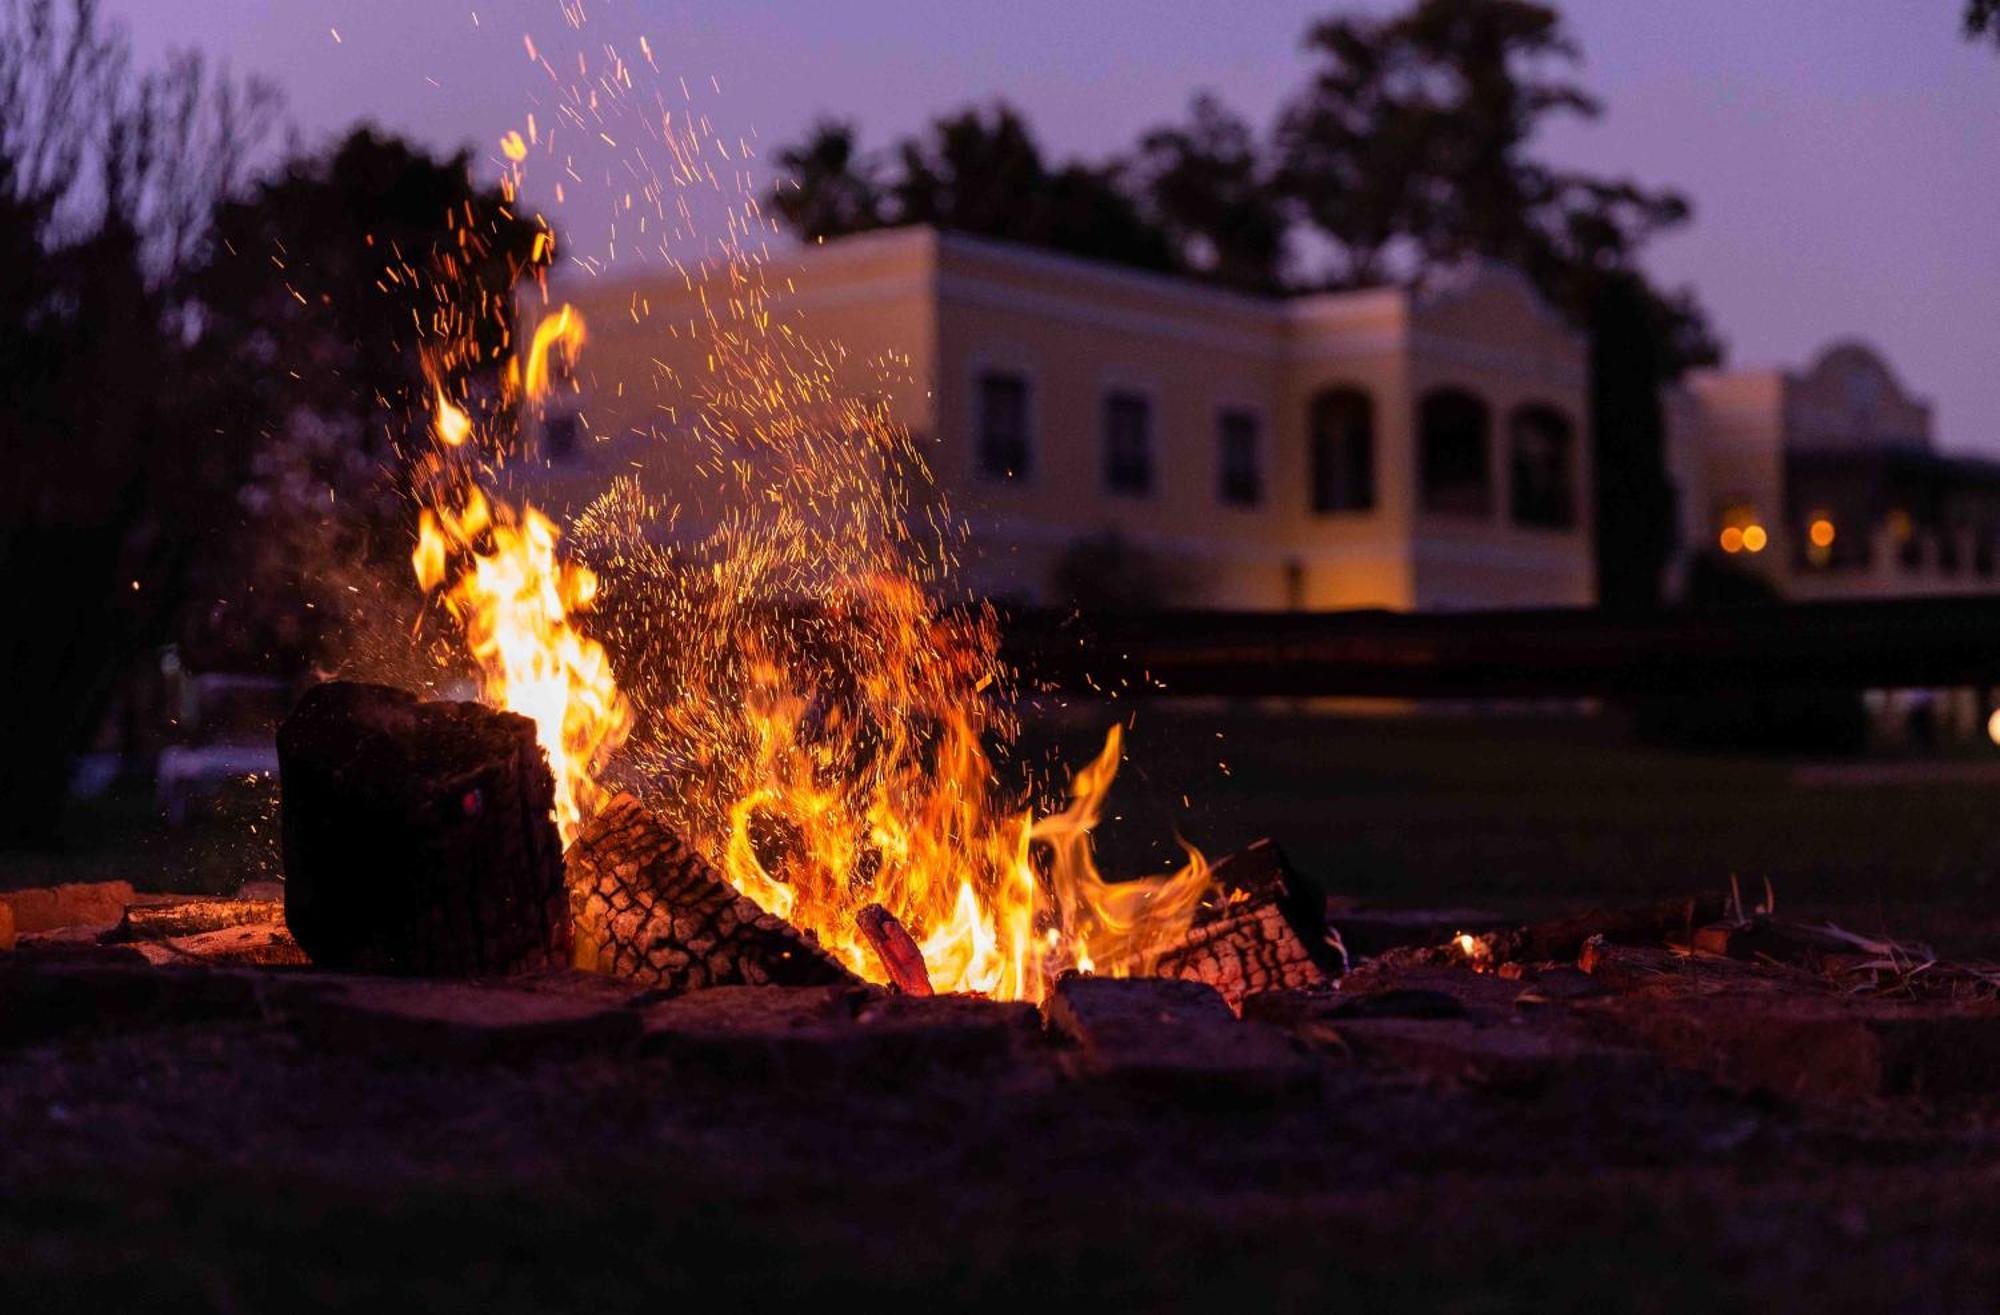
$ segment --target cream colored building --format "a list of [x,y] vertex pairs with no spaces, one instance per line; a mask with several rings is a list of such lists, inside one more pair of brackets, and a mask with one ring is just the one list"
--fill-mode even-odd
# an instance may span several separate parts
[[1699,373],[1669,399],[1668,412],[1684,544],[1692,550],[1714,551],[1766,577],[1787,597],[1806,599],[1985,592],[2000,588],[1995,555],[2000,546],[2000,464],[1943,454],[1934,447],[1930,406],[1909,393],[1877,351],[1858,341],[1830,345],[1805,370],[1763,369]]
[[[1417,293],[1393,289],[1267,300],[1009,244],[916,228],[855,236],[780,258],[772,280],[792,285],[778,316],[807,338],[840,343],[847,387],[882,397],[923,440],[937,480],[973,531],[965,568],[970,585],[993,596],[1047,602],[1058,564],[1077,544],[1112,535],[1166,569],[1177,604],[1226,608],[1463,608],[1590,604],[1594,599],[1585,342],[1508,270],[1476,268]],[[673,275],[567,287],[592,335],[577,370],[582,421],[551,415],[540,497],[573,509],[613,473],[638,467],[671,487],[677,455],[671,380],[699,377],[706,347],[692,326],[698,298],[728,292]]]

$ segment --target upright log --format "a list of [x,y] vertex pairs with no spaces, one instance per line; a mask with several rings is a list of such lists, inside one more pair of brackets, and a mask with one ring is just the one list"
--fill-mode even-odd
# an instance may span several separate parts
[[852,985],[859,980],[811,939],[741,895],[630,794],[621,794],[598,812],[572,844],[566,858],[575,935],[575,966],[633,979],[671,994],[722,985]]
[[520,972],[567,964],[570,941],[560,842],[553,819],[554,781],[530,720],[470,703],[422,702],[408,692],[377,685],[333,681],[310,690],[279,729],[286,921],[300,946],[320,967],[424,975],[475,975]]

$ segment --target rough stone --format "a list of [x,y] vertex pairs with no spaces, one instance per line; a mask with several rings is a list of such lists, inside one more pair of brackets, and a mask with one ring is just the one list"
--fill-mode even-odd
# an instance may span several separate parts
[[1354,1018],[1335,1022],[1310,1023],[1300,1028],[1300,1037],[1319,1046],[1344,1053],[1365,1064],[1392,1068],[1431,1079],[1507,1089],[1539,1088],[1553,1082],[1643,1067],[1642,1055],[1590,1042],[1565,1028],[1533,1025],[1523,1021],[1492,1023],[1463,1019]]
[[1264,992],[1247,998],[1243,1006],[1242,1017],[1292,1029],[1307,1023],[1359,1018],[1466,1018],[1466,1006],[1453,994],[1425,988],[1389,988],[1365,992],[1295,991]]
[[732,1080],[758,1081],[837,1076],[850,1068],[858,1055],[843,1045],[852,1036],[858,1011],[875,993],[873,988],[842,986],[790,987],[768,986],[725,986],[679,994],[645,1005],[640,1052],[666,1057],[691,1071]]
[[1042,1008],[1051,1031],[1075,1046],[1069,1067],[1075,1075],[1145,1093],[1197,1099],[1267,1098],[1302,1092],[1317,1085],[1317,1067],[1280,1029],[1259,1020],[1239,1021],[1219,993],[1200,983],[1183,980],[1073,976],[1060,980]]
[[1873,1096],[1957,1097],[1989,1094],[2000,1085],[2000,1011],[1991,1006],[1955,1007],[1734,991],[1673,997],[1657,995],[1590,1002],[1578,1008],[1606,1034],[1647,1047],[1668,1063],[1737,1086],[1798,1098]]
[[100,1035],[178,1025],[263,1018],[266,1005],[256,976],[247,973],[214,971],[201,967],[158,968],[136,961],[118,963],[76,962],[19,956],[0,968],[0,1045],[35,1043],[73,1035]]
[[495,984],[414,979],[346,979],[338,990],[298,1003],[290,1011],[294,1025],[310,1044],[329,1049],[421,1059],[445,1057],[466,1062],[516,1062],[545,1057],[622,1052],[638,1041],[642,1026],[638,1012],[589,1000]]

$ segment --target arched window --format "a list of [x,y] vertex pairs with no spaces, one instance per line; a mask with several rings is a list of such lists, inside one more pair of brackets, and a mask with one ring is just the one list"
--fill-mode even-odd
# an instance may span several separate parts
[[1493,510],[1489,448],[1489,418],[1486,404],[1476,396],[1461,389],[1443,388],[1424,394],[1419,407],[1420,450],[1419,455],[1420,505],[1425,511],[1457,515],[1487,515]]
[[1547,405],[1529,404],[1514,410],[1509,427],[1512,519],[1519,525],[1567,529],[1576,523],[1574,432],[1566,415]]
[[1374,414],[1372,400],[1367,394],[1352,388],[1335,388],[1318,393],[1310,406],[1311,457],[1310,484],[1313,512],[1320,514],[1371,510],[1375,504]]

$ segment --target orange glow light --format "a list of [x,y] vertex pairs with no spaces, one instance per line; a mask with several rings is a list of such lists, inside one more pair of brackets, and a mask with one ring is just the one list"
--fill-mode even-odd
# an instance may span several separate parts
[[1753,524],[1744,528],[1740,536],[1743,550],[1753,554],[1761,551],[1767,546],[1768,538],[1766,531],[1761,526]]
[[1809,537],[1812,545],[1819,548],[1829,548],[1834,541],[1836,532],[1833,522],[1824,517],[1813,520],[1809,528]]
[[1744,532],[1737,527],[1731,526],[1723,529],[1719,537],[1720,546],[1724,552],[1733,555],[1743,550],[1744,544]]

